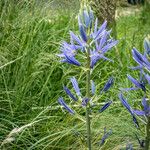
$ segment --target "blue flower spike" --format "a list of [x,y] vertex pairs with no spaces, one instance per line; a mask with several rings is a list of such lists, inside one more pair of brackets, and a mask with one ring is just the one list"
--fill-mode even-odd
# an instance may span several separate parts
[[63,105],[63,108],[67,110],[70,114],[74,115],[76,113],[68,106],[67,105],[64,101],[62,97],[61,96],[58,100],[58,102],[62,107]]
[[[80,66],[82,65],[76,58],[76,56],[79,52],[80,51],[84,53],[86,48],[90,46],[94,47],[93,48],[90,53],[91,63],[91,68],[93,69],[96,64],[97,61],[101,59],[109,61],[113,61],[111,59],[107,58],[104,54],[115,46],[118,42],[119,41],[114,40],[111,38],[110,37],[111,29],[109,32],[106,28],[107,24],[107,21],[103,21],[105,22],[98,28],[98,21],[96,17],[95,22],[94,24],[94,19],[92,10],[89,8],[83,8],[83,9],[78,16],[78,21],[80,36],[77,35],[70,31],[70,43],[64,42],[63,43],[61,49],[61,54],[56,55],[62,58],[61,62],[63,62],[71,64],[76,66]],[[88,41],[91,41],[91,43],[88,43]],[[94,45],[95,43],[95,47]]]
[[[78,106],[82,106],[85,108],[86,106],[85,112],[86,110],[86,121],[85,121],[88,127],[87,130],[87,146],[90,150],[91,148],[91,133],[90,120],[93,106],[94,107],[98,105],[94,104],[95,100],[96,101],[97,96],[95,96],[96,91],[96,87],[93,81],[90,82],[92,76],[90,75],[92,72],[95,66],[99,60],[102,60],[103,62],[108,61],[112,62],[111,58],[107,58],[106,53],[110,51],[110,50],[119,42],[111,38],[111,30],[106,29],[107,25],[107,21],[105,20],[100,27],[98,24],[98,19],[93,17],[93,12],[90,7],[86,7],[82,5],[81,10],[78,16],[78,18],[79,34],[73,33],[75,32],[70,31],[70,39],[69,43],[64,41],[61,45],[60,54],[56,55],[60,57],[62,63],[63,62],[80,68],[78,69],[83,69],[85,74],[86,74],[87,83],[84,92],[85,93],[84,97],[80,91],[79,85],[75,77],[71,77],[70,80],[71,81],[74,93],[65,86],[64,85],[64,90],[69,98],[70,100],[70,98],[74,101],[81,101],[77,103],[80,105]],[[58,103],[67,111],[71,114],[75,114],[75,111],[70,108],[65,102],[61,96],[58,100]],[[107,92],[113,84],[114,81],[112,77],[105,83],[105,84],[101,92]],[[99,112],[101,113],[104,111],[111,105],[112,101],[108,101],[108,102],[104,104],[100,109],[99,107]],[[106,133],[106,131],[105,131],[101,141],[102,146],[105,142],[110,133],[110,131]]]

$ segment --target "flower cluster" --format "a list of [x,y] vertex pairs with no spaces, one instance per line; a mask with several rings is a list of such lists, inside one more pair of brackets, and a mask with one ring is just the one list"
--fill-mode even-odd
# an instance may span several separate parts
[[133,119],[137,126],[139,126],[137,121],[135,117],[135,115],[142,116],[150,117],[150,106],[148,102],[148,98],[146,98],[147,94],[147,89],[146,85],[150,85],[150,76],[147,71],[150,71],[150,62],[148,58],[148,56],[150,53],[150,40],[147,38],[145,38],[144,43],[144,47],[145,51],[144,54],[142,54],[135,48],[132,49],[132,54],[133,58],[138,64],[138,66],[134,67],[132,67],[132,69],[141,71],[140,72],[140,79],[138,80],[129,75],[127,75],[128,79],[134,84],[134,87],[128,88],[124,90],[135,90],[140,89],[144,92],[143,97],[141,102],[143,109],[144,110],[136,110],[131,108],[131,107],[125,99],[121,93],[119,96],[119,97],[122,103],[126,108],[132,116],[135,119]]
[[75,65],[76,66],[81,66],[84,64],[80,62],[79,62],[76,57],[77,57],[78,53],[82,53],[84,56],[85,54],[84,53],[86,53],[87,49],[90,49],[90,54],[91,68],[93,68],[98,60],[102,59],[111,61],[111,59],[107,58],[105,55],[106,51],[107,52],[119,42],[115,40],[113,40],[110,36],[111,30],[108,31],[106,27],[107,25],[107,21],[103,21],[105,22],[99,27],[98,26],[98,19],[96,18],[94,22],[93,12],[90,10],[85,9],[79,14],[78,18],[78,22],[80,35],[79,36],[74,33],[71,30],[70,33],[70,42],[68,43],[64,41],[61,46],[61,54],[59,54],[57,55],[61,58],[61,62],[64,62]]
[[[73,78],[70,78],[70,80],[72,84],[74,90],[76,94],[74,94],[65,86],[64,85],[64,90],[65,92],[73,101],[78,102],[79,99],[83,100],[81,101],[81,105],[84,107],[89,103],[87,102],[92,101],[89,98],[85,97],[83,97],[80,91],[80,89],[77,81],[75,77],[71,77]],[[71,115],[75,114],[75,111],[73,110],[67,105],[62,97],[61,96],[58,100],[59,103],[62,107],[63,105],[63,108],[71,114],[73,114]],[[111,78],[113,77],[109,78],[107,82],[105,84],[102,90],[101,89],[99,93],[102,94],[102,92],[107,92],[113,84],[113,78]],[[111,105],[112,101],[108,101],[107,103],[102,106],[99,110],[100,113],[107,109],[110,105]],[[93,95],[93,98],[96,91],[96,87],[94,82],[93,81],[92,79],[91,84],[91,95]],[[92,100],[92,97],[91,98]],[[94,104],[93,105],[94,107]]]
[[[88,48],[90,52],[90,65],[91,69],[95,66],[98,60],[102,59],[111,61],[111,59],[107,58],[104,54],[107,52],[119,42],[115,40],[113,40],[110,36],[111,30],[107,30],[106,25],[107,27],[107,21],[103,21],[105,22],[99,27],[98,26],[98,21],[97,17],[94,21],[93,11],[89,8],[84,8],[80,13],[78,16],[78,20],[79,30],[80,35],[77,35],[71,31],[70,32],[70,41],[68,44],[65,40],[61,45],[61,53],[57,55],[61,58],[61,62],[63,62],[71,64],[77,66],[84,66],[85,59],[82,64],[82,62],[78,61],[76,57],[80,54],[81,54],[81,58],[80,59],[84,58],[84,60],[87,53]],[[76,101],[80,98],[82,100],[81,104],[83,105],[81,106],[86,106],[89,101],[92,101],[88,98],[82,96],[78,83],[75,77],[72,77],[70,80],[74,89],[76,93],[76,97],[67,87],[64,87],[64,90],[69,97],[73,100]],[[107,91],[112,86],[113,82],[113,78],[111,77],[106,83],[102,90],[101,89],[100,94]],[[76,113],[64,102],[64,101],[62,97],[58,99],[59,104],[63,106],[66,110],[72,114]],[[99,111],[99,112],[103,112],[106,108],[108,108],[112,102],[113,101],[110,101],[104,105]],[[95,85],[93,81],[91,81],[91,94],[94,95],[96,89]]]

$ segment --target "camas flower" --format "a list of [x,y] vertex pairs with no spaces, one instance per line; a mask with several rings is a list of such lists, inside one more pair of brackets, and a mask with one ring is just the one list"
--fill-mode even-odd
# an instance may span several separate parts
[[107,102],[103,107],[102,105],[102,108],[98,111],[101,113],[105,110],[111,105],[112,101]]
[[104,54],[97,52],[99,51],[92,50],[94,51],[90,51],[90,55],[91,61],[90,67],[93,68],[97,62],[98,61],[101,59],[108,60],[108,61],[112,61],[112,60],[104,56]]
[[106,92],[107,92],[113,84],[114,82],[113,77],[110,77],[109,79],[104,86],[101,92],[99,93]]
[[64,86],[64,91],[65,89],[66,94],[70,95],[68,96],[70,97],[75,101],[77,101],[77,99],[71,92],[68,88]]
[[74,89],[75,90],[77,95],[80,96],[81,96],[80,89],[78,85],[78,83],[75,77],[73,77],[70,79]]
[[94,19],[93,10],[92,12],[91,8],[83,8],[83,10],[79,13],[78,20],[79,18],[78,23],[81,24],[87,29],[92,27],[92,24]]
[[129,75],[127,75],[128,79],[138,88],[141,88],[145,93],[146,89],[145,86],[142,82],[141,84],[141,81],[138,81],[131,76]]
[[78,18],[79,29],[80,35],[77,35],[70,31],[70,43],[63,42],[63,43],[61,46],[61,54],[56,55],[62,58],[61,62],[64,62],[75,65],[75,66],[79,66],[83,65],[76,59],[76,57],[79,52],[79,51],[84,52],[86,52],[86,48],[93,47],[93,48],[94,49],[90,50],[91,68],[93,68],[97,61],[101,59],[112,61],[112,60],[106,57],[105,54],[108,50],[112,49],[118,42],[118,41],[111,39],[110,36],[111,30],[109,31],[108,32],[106,28],[107,24],[107,21],[103,21],[105,22],[98,28],[98,20],[96,19],[94,25],[94,20],[93,13],[90,8],[86,9],[83,9],[79,15]]
[[91,37],[96,41],[97,40],[101,37],[104,32],[105,30],[106,32],[107,21],[105,20],[101,26],[100,26],[98,30],[98,19],[96,18],[94,27],[94,31],[91,33]]
[[140,65],[144,67],[149,70],[150,70],[150,63],[147,58],[145,54],[143,55],[139,52],[138,52],[136,48],[133,48],[132,51],[133,59]]
[[92,95],[94,95],[96,90],[96,87],[93,80],[91,82],[91,87]]
[[120,99],[123,105],[128,111],[131,115],[134,123],[136,126],[137,127],[139,127],[139,124],[136,118],[133,110],[125,99],[121,93],[119,95],[119,99]]
[[64,101],[62,97],[61,96],[58,100],[59,104],[63,106],[63,108],[65,108],[70,114],[74,114],[75,112],[68,106],[67,105]]
[[76,52],[77,54],[76,50],[77,52],[76,47],[76,45],[69,44],[65,42],[63,42],[62,45],[61,49],[62,53],[57,55],[58,56],[64,59],[61,60],[61,62],[66,62],[70,64],[77,65],[75,66],[80,66],[80,64],[75,58]]
[[142,102],[143,110],[134,110],[134,113],[139,116],[145,116],[143,115],[147,116],[150,116],[150,106],[147,101],[145,97],[144,96]]

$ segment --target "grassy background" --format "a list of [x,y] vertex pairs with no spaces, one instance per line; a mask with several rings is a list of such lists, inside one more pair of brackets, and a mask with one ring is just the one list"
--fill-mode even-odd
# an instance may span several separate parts
[[[0,86],[0,144],[4,143],[1,149],[11,149],[15,150],[28,149],[53,149],[57,150],[76,149],[85,149],[85,136],[84,109],[78,108],[74,109],[82,115],[75,118],[64,112],[62,113],[61,109],[53,107],[58,105],[57,100],[60,95],[65,96],[62,87],[63,84],[71,85],[67,82],[71,76],[76,75],[84,92],[85,88],[84,80],[85,78],[84,72],[69,65],[60,63],[56,55],[59,51],[61,40],[69,40],[69,29],[78,33],[76,14],[79,8],[79,2],[69,3],[58,3],[61,1],[22,1],[18,2],[14,0],[2,0],[0,4]],[[93,72],[92,77],[97,85],[97,95],[109,76],[114,76],[115,80],[114,87],[107,93],[101,96],[100,102],[110,99],[118,103],[113,105],[101,115],[93,114],[92,131],[93,137],[94,149],[100,149],[98,144],[103,134],[103,128],[107,126],[107,130],[112,129],[113,133],[102,149],[115,150],[122,148],[128,143],[132,142],[136,148],[137,144],[134,133],[138,132],[132,123],[130,116],[127,112],[121,105],[118,99],[119,88],[132,86],[126,78],[126,74],[139,75],[135,72],[130,70],[128,67],[134,65],[131,55],[131,49],[134,46],[143,52],[143,40],[146,34],[150,33],[149,22],[142,22],[142,16],[140,13],[135,15],[122,17],[117,20],[117,36],[120,43],[107,55],[114,60],[114,63],[100,61]],[[142,94],[130,92],[129,103],[135,102],[136,94]],[[13,139],[10,138],[10,132],[15,128],[22,127],[20,132],[12,134]],[[70,103],[70,99],[66,99]],[[12,143],[8,141],[13,140]]]

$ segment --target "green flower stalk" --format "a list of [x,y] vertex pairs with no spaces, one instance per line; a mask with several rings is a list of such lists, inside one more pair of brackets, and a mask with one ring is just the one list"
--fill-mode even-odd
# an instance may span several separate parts
[[[87,52],[87,64],[86,79],[86,96],[89,100],[90,98],[90,79],[91,81],[90,72],[90,68],[91,70],[90,65],[90,49],[88,49]],[[86,118],[87,132],[87,142],[89,150],[93,149],[91,147],[91,130],[90,123],[91,125],[90,120],[90,105],[89,103],[86,107]]]

